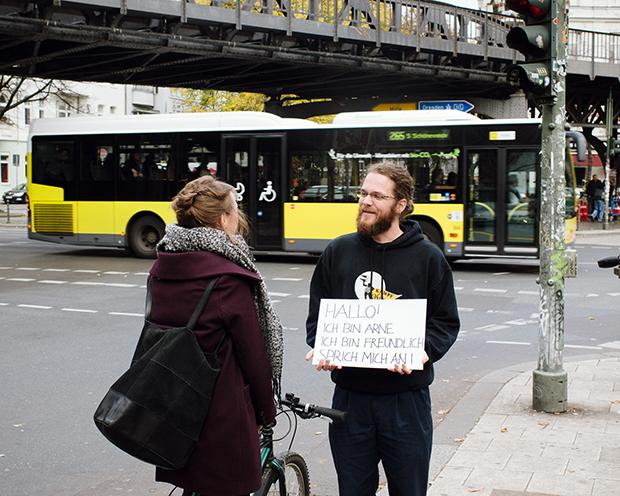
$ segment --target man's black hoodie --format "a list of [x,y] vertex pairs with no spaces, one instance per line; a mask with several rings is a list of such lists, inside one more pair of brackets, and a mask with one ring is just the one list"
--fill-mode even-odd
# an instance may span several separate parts
[[355,299],[374,298],[427,299],[425,350],[430,358],[422,370],[415,370],[409,375],[402,375],[382,369],[344,367],[331,373],[333,382],[347,390],[377,394],[389,394],[418,389],[430,385],[433,380],[433,364],[441,358],[456,340],[460,326],[451,270],[441,251],[431,242],[424,238],[419,224],[412,220],[406,220],[400,224],[403,234],[393,241],[385,244],[378,244],[370,237],[356,233],[344,235],[331,241],[319,259],[311,281],[309,311],[307,322],[307,343],[314,348],[319,307],[321,298]]

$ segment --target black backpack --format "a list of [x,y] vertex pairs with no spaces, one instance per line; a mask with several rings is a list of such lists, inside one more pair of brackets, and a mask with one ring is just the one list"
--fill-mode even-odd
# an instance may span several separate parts
[[218,279],[210,280],[187,325],[183,327],[164,329],[150,322],[151,299],[150,280],[147,291],[145,321],[130,368],[113,384],[99,405],[94,415],[95,424],[108,440],[125,452],[143,461],[165,469],[179,469],[186,465],[194,449],[207,415],[214,388],[220,371],[220,366],[217,355],[228,335],[225,331],[214,352],[206,353],[201,349],[193,330]]

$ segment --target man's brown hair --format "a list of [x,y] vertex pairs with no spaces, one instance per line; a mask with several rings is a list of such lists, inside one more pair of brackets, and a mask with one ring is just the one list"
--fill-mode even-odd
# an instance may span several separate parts
[[406,167],[391,161],[381,161],[370,165],[367,171],[366,176],[370,173],[374,173],[382,175],[390,179],[394,182],[394,189],[393,194],[397,200],[405,199],[407,203],[404,210],[400,215],[400,219],[403,219],[413,211],[413,204],[414,182]]

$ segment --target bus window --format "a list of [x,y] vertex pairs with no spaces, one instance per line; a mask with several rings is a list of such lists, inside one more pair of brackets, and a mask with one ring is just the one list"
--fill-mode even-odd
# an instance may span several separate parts
[[496,226],[497,154],[496,150],[469,151],[467,158],[467,189],[468,211],[467,240],[471,242],[495,242],[496,236]]
[[506,157],[505,200],[506,222],[506,242],[510,244],[534,244],[537,234],[536,208],[537,194],[537,170],[538,152],[534,150],[508,150]]
[[33,142],[33,155],[35,158],[33,165],[33,182],[46,185],[61,187],[64,191],[64,200],[70,200],[74,199],[74,173],[75,165],[74,142],[69,140],[55,141],[37,141]]
[[116,169],[114,161],[114,151],[111,138],[99,138],[94,140],[83,140],[81,144],[81,159],[79,193],[79,199],[84,200],[115,200],[114,181],[114,173]]
[[186,183],[204,175],[219,175],[223,173],[218,166],[219,148],[219,137],[211,135],[198,135],[186,137],[183,144],[183,153],[177,179],[178,181],[177,189],[181,189]]
[[156,135],[152,137],[144,136],[140,139],[135,139],[130,143],[123,143],[118,146],[119,164],[118,200],[139,200],[162,201],[169,200],[176,192],[174,180],[174,166],[172,140],[172,135]]

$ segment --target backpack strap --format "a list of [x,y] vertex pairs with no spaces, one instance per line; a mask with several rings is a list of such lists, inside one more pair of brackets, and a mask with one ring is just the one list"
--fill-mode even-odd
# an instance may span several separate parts
[[196,324],[201,315],[208,300],[210,296],[212,290],[218,281],[219,277],[214,278],[210,279],[206,287],[200,300],[194,310],[191,317],[186,326],[189,329],[193,331]]

